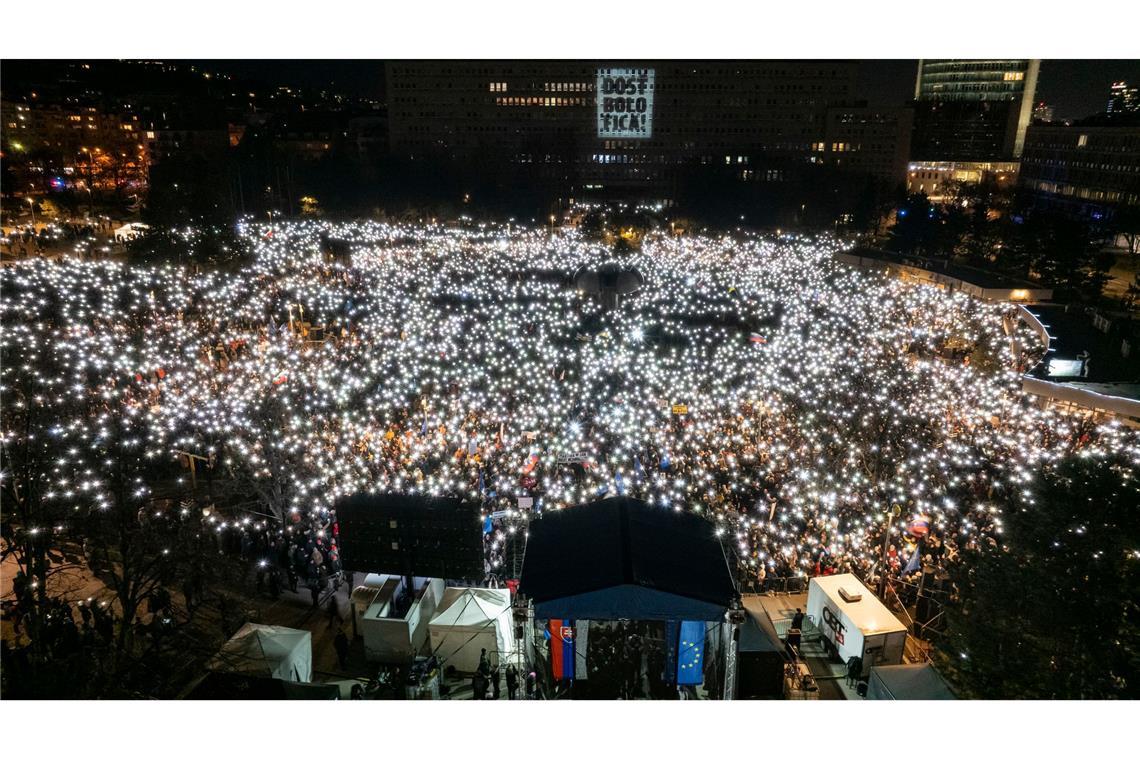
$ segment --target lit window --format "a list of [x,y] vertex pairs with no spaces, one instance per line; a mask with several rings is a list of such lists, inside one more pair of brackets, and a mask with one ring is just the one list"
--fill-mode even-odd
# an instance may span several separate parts
[[1077,147],[1086,147],[1088,140],[1088,134],[1081,134],[1078,138]]

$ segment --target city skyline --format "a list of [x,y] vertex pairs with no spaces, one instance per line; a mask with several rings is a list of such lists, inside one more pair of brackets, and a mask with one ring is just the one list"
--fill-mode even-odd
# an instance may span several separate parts
[[[216,59],[168,59],[172,62],[219,70],[272,87],[284,85],[336,92],[344,95],[382,99],[385,95],[384,59],[362,60],[337,60],[333,59],[256,61],[220,58]],[[1133,59],[1042,59],[1035,101],[1044,101],[1054,107],[1057,119],[1077,119],[1103,112],[1107,105],[1111,83],[1122,80],[1134,85],[1140,84],[1140,61]],[[905,106],[912,100],[919,59],[863,59],[858,61],[859,67],[856,90],[874,107]],[[9,80],[18,79],[28,71],[34,71],[33,61],[9,61]]]

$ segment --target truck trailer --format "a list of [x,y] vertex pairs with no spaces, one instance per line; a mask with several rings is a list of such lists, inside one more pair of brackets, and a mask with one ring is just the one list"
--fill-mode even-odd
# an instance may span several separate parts
[[861,677],[869,675],[871,667],[877,665],[894,665],[902,663],[907,629],[883,603],[877,598],[852,574],[812,577],[808,587],[807,614],[821,633],[824,646],[846,663],[853,657],[860,657],[862,665]]

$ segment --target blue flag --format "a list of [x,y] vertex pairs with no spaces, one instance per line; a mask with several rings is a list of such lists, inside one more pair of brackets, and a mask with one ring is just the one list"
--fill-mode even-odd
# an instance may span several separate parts
[[488,516],[484,518],[483,529],[483,533],[488,534],[492,532],[493,528],[493,522],[492,517]]
[[615,473],[615,484],[618,495],[620,496],[624,495],[624,482],[620,470]]
[[485,494],[485,486],[483,473],[481,467],[478,472],[478,487],[480,494]]
[[921,567],[919,546],[916,545],[915,550],[909,559],[906,565],[903,569],[901,575],[905,576],[918,571]]
[[703,621],[682,621],[679,627],[679,644],[677,650],[677,685],[691,685],[700,684],[703,680],[705,633],[705,625]]
[[671,464],[671,460],[668,452],[664,452],[661,459],[659,467],[662,471],[670,469]]
[[645,475],[643,467],[638,457],[634,456],[634,470],[635,482],[639,483],[645,481]]
[[426,436],[427,432],[427,425],[426,414],[425,414],[422,425],[421,430],[421,436]]

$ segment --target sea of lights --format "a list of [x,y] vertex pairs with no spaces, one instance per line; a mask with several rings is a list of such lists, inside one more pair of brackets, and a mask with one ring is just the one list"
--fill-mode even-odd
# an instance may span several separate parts
[[[822,554],[849,570],[869,571],[879,556],[888,513],[897,505],[896,542],[905,557],[905,525],[921,515],[955,549],[1001,533],[1000,496],[1012,493],[1031,506],[1034,472],[1053,459],[1120,451],[1136,460],[1139,451],[1131,431],[1039,408],[1023,395],[1010,346],[1008,307],[848,268],[832,259],[839,244],[829,237],[649,236],[621,262],[640,271],[646,286],[611,310],[570,286],[572,272],[614,259],[609,249],[576,233],[313,221],[242,227],[254,263],[234,272],[77,261],[27,262],[3,270],[4,386],[37,385],[63,409],[83,409],[57,428],[97,436],[102,416],[92,417],[91,404],[122,405],[149,457],[196,451],[250,484],[264,510],[276,515],[326,508],[340,496],[360,491],[462,496],[509,515],[503,530],[515,530],[527,516],[515,510],[519,496],[534,497],[540,509],[560,509],[607,494],[628,493],[663,508],[697,511],[714,521],[743,564],[778,575],[808,573]],[[350,255],[328,258],[322,237],[342,240]],[[75,494],[66,482],[55,496]]]

